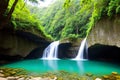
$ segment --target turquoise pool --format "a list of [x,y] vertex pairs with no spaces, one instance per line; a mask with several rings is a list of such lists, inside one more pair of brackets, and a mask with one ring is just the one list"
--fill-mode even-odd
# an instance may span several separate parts
[[67,60],[45,60],[37,59],[33,59],[31,60],[26,60],[20,61],[13,63],[9,63],[11,64],[4,65],[4,67],[19,68],[22,68],[27,70],[31,72],[39,73],[54,72],[60,71],[63,70],[68,72],[72,72],[80,74],[90,73],[102,75],[105,74],[109,74],[114,71],[119,72],[120,72],[120,66],[118,65],[108,63],[104,62],[92,61],[83,61]]

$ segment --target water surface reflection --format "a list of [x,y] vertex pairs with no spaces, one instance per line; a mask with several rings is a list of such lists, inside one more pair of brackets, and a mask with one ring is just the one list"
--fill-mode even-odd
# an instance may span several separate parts
[[63,70],[61,71],[74,72],[80,74],[88,73],[89,71],[89,73],[98,74],[109,74],[114,71],[119,72],[120,72],[119,66],[120,68],[120,66],[113,64],[103,62],[93,61],[84,60],[86,61],[77,60],[79,61],[73,60],[45,60],[36,59],[32,60],[25,60],[9,64],[3,66],[7,67],[18,68],[23,68],[29,71],[40,73],[51,72],[55,72],[59,71]]

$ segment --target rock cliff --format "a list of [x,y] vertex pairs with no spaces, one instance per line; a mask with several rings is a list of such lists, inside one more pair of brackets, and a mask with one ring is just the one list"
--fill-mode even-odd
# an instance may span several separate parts
[[88,46],[89,44],[88,55],[89,59],[96,60],[109,61],[113,61],[120,62],[120,56],[119,58],[120,54],[119,55],[120,51],[120,16],[115,16],[114,18],[110,18],[106,17],[107,18],[102,18],[102,19],[98,21],[92,29],[88,37]]
[[[18,60],[16,59],[20,58],[18,59],[23,58],[27,56],[28,56],[28,54],[34,50],[34,49],[39,47],[39,53],[36,54],[39,54],[37,57],[42,54],[42,52],[46,46],[48,46],[50,42],[39,36],[32,34],[34,33],[23,31],[17,30],[13,31],[15,30],[6,29],[2,29],[1,31],[0,29],[0,60],[9,60],[7,61],[12,60]],[[33,55],[32,57],[34,57]]]
[[93,45],[97,43],[106,45],[110,45],[120,47],[120,16],[114,16],[116,17],[112,18],[105,17],[98,21],[92,29],[88,37],[88,44],[89,46]]

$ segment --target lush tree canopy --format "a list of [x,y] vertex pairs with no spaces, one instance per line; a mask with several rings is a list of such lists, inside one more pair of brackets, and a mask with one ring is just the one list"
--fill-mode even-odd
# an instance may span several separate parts
[[[45,30],[49,35],[50,33],[52,37],[56,40],[66,38],[70,38],[85,37],[86,33],[85,34],[86,28],[84,27],[87,22],[90,15],[84,14],[85,13],[81,14],[80,13],[80,8],[79,4],[80,6],[79,1],[81,0],[73,0],[69,7],[69,9],[64,7],[64,2],[66,1],[62,0],[57,0],[55,3],[50,6],[51,7],[46,8],[42,9],[44,8],[39,9],[35,8],[34,9],[29,7],[32,13],[35,14],[37,11],[38,13],[36,14],[39,19],[40,19],[43,26],[44,26]],[[82,17],[83,16],[85,17]]]
[[[26,6],[26,0],[4,0],[3,2],[0,2],[0,4],[3,4],[4,1],[6,2],[4,4],[7,4],[0,7],[3,8],[4,8],[4,12],[0,13],[0,22],[1,20],[0,25],[0,27],[1,29],[7,26],[13,26],[15,30],[19,30],[30,31],[36,34],[35,30],[36,31],[37,29],[37,33],[41,34],[41,36],[49,38],[52,38],[44,32],[44,29],[40,23],[40,21],[34,16],[36,15],[31,14],[29,10]],[[37,3],[37,0],[29,0],[36,3]]]
[[[56,40],[67,38],[82,38],[86,37],[89,33],[91,29],[97,21],[104,17],[108,17],[112,18],[120,13],[120,0],[58,0],[48,7],[40,7],[28,5],[26,4],[26,0],[1,0],[0,3],[0,9],[1,7],[0,16],[0,28],[4,27],[7,23],[11,23],[14,27],[16,29],[24,30],[28,30],[31,29],[34,33],[34,29],[40,30],[39,31],[40,33],[44,35],[48,34],[50,35]],[[37,3],[38,0],[29,0],[29,1]],[[45,1],[43,0],[42,0],[40,1]]]
[[49,7],[47,8],[36,8],[35,12],[34,10],[33,12],[31,7],[30,9],[34,15],[37,11],[38,13],[36,14],[39,19],[40,19],[42,24],[44,27],[46,32],[52,36],[55,40],[66,38],[82,38],[88,35],[91,29],[97,21],[101,19],[103,17],[112,17],[117,14],[120,13],[120,1],[118,0],[57,0],[56,2]]

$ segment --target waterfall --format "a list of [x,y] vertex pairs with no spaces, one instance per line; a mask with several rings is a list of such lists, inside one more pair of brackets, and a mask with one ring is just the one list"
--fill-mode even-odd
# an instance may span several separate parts
[[87,53],[85,55],[87,56],[85,56],[87,59],[88,49],[86,38],[81,42],[81,43],[77,56],[73,59],[76,60],[84,60],[84,53]]
[[53,42],[46,48],[45,49],[43,53],[43,55],[42,59],[52,60],[57,59],[59,58],[57,58],[58,56],[58,49],[59,41],[55,41]]

